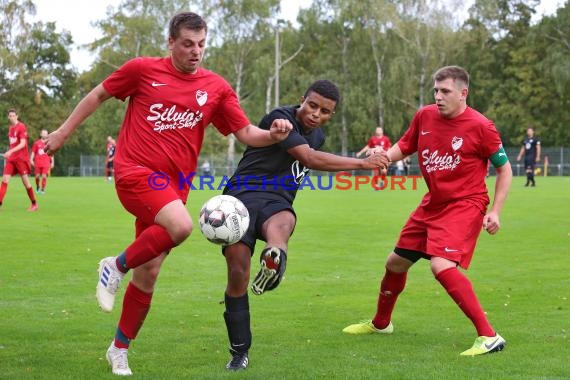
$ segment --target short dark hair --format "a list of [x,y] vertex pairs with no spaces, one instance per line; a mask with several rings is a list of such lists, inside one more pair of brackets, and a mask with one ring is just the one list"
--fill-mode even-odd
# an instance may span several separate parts
[[305,93],[304,97],[306,98],[310,92],[315,92],[320,95],[326,98],[334,101],[338,104],[340,100],[340,93],[338,88],[332,81],[326,80],[318,80],[312,83]]
[[203,18],[197,14],[192,12],[182,12],[175,15],[171,20],[169,24],[169,38],[176,39],[180,34],[180,30],[184,28],[197,31],[204,30],[207,32],[207,24]]
[[468,72],[463,68],[459,66],[446,66],[437,70],[433,76],[434,81],[441,81],[445,80],[449,78],[453,79],[455,81],[462,81],[468,88],[470,79]]

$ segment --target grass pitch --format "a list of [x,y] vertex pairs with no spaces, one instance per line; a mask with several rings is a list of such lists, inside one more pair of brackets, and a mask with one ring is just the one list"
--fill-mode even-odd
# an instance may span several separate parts
[[[296,199],[298,223],[290,245],[286,277],[278,289],[263,296],[250,295],[253,338],[249,369],[240,373],[228,373],[224,366],[229,358],[227,337],[222,315],[226,270],[219,248],[206,241],[197,230],[165,260],[147,321],[131,347],[129,361],[136,378],[157,379],[297,379],[301,378],[370,379],[567,379],[570,375],[568,333],[570,329],[570,219],[568,215],[570,177],[537,178],[537,188],[523,188],[524,178],[516,177],[501,217],[502,229],[495,237],[482,232],[469,275],[493,326],[508,340],[504,352],[473,358],[459,357],[459,353],[471,346],[476,336],[474,328],[432,276],[427,262],[421,261],[412,268],[406,289],[400,298],[393,315],[394,335],[352,336],[341,333],[344,326],[373,316],[385,259],[409,213],[415,208],[426,188],[376,192],[365,186],[359,190],[337,191],[301,190]],[[97,264],[102,257],[118,254],[133,240],[133,218],[121,208],[112,185],[99,178],[49,178],[47,194],[38,196],[40,211],[27,214],[28,201],[18,178],[12,179],[0,216],[0,379],[73,379],[114,378],[103,356],[118,323],[120,307],[110,314],[99,311],[94,295]],[[188,207],[196,223],[200,204],[220,191],[192,191]],[[125,283],[116,299],[119,306]]]

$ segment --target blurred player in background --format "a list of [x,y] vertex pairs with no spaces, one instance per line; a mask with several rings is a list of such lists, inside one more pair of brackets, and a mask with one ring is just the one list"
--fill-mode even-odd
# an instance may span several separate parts
[[[360,151],[356,153],[356,157],[360,157],[363,154],[365,154],[372,149],[376,148],[380,148],[386,151],[392,146],[391,142],[389,138],[385,134],[384,136],[383,128],[379,126],[375,131],[375,135],[371,136],[366,144]],[[378,177],[383,174],[386,174],[386,169],[383,173],[379,168],[374,168],[373,175]],[[383,184],[381,181],[380,188]]]
[[116,147],[116,143],[112,136],[108,136],[107,139],[106,153],[105,171],[105,175],[108,182],[112,181],[114,173],[114,159]]
[[535,181],[534,177],[535,173],[535,167],[536,163],[540,161],[541,147],[540,139],[534,135],[534,131],[533,128],[528,128],[526,132],[527,136],[523,141],[521,149],[517,157],[517,161],[520,161],[524,153],[524,164],[527,177],[527,181],[524,187],[528,187],[530,184],[533,188],[535,185]]
[[[241,200],[250,212],[250,228],[239,242],[223,248],[228,270],[228,281],[225,293],[225,308],[224,317],[229,337],[231,358],[226,367],[230,370],[246,369],[249,363],[248,352],[252,343],[249,305],[247,289],[249,284],[251,259],[258,238],[266,242],[260,256],[261,268],[252,283],[251,290],[258,295],[276,288],[282,279],[286,266],[288,243],[296,224],[296,216],[292,205],[299,186],[310,169],[330,171],[383,168],[389,163],[386,156],[379,153],[371,155],[365,159],[345,157],[319,151],[324,143],[325,137],[322,126],[330,120],[340,99],[339,90],[335,84],[327,80],[318,80],[311,85],[300,99],[299,105],[276,108],[264,117],[259,124],[261,128],[268,129],[275,120],[282,118],[291,121],[293,129],[287,138],[280,143],[267,147],[248,147],[224,190],[224,194],[231,195]],[[242,178],[247,178],[247,184],[241,182]]]
[[127,272],[133,268],[132,278],[125,291],[121,314],[117,329],[106,356],[114,375],[132,375],[127,356],[130,344],[140,330],[150,309],[156,282],[163,262],[170,251],[189,236],[193,228],[193,222],[185,205],[189,190],[189,182],[179,183],[180,173],[195,173],[206,127],[211,123],[224,135],[233,133],[240,142],[253,146],[264,146],[276,143],[287,136],[292,126],[287,120],[275,120],[269,130],[262,130],[252,125],[240,106],[237,96],[229,84],[219,75],[200,67],[206,46],[207,24],[198,14],[184,11],[174,16],[169,23],[168,46],[170,53],[168,57],[143,57],[131,59],[121,66],[83,98],[60,128],[48,136],[47,150],[50,154],[58,150],[75,129],[104,102],[113,97],[122,100],[130,98],[119,136],[114,161],[116,191],[124,208],[135,216],[136,239],[118,256],[106,258],[100,261],[96,295],[99,305],[104,312],[112,311],[118,286]]
[[45,190],[47,183],[47,178],[51,170],[54,166],[54,157],[48,155],[45,151],[45,146],[48,134],[48,130],[42,129],[40,133],[40,138],[34,142],[32,146],[30,160],[31,165],[34,166],[34,170],[36,187],[36,193],[45,194]]
[[[343,331],[350,334],[389,334],[393,332],[392,312],[399,295],[404,289],[409,269],[421,258],[430,260],[431,269],[434,276],[473,324],[478,335],[472,347],[460,354],[466,356],[474,356],[502,350],[507,342],[491,326],[477,298],[471,282],[457,267],[467,269],[471,261],[479,234],[482,228],[490,234],[496,234],[500,229],[499,215],[507,196],[512,178],[512,170],[494,123],[466,104],[470,76],[462,67],[448,66],[440,69],[434,75],[434,95],[436,104],[429,105],[419,110],[414,117],[409,128],[400,140],[388,150],[387,155],[393,162],[415,152],[419,153],[418,162],[428,190],[417,209],[412,213],[401,232],[395,248],[387,258],[384,277],[381,281],[376,313],[372,320],[348,326]],[[489,198],[485,182],[488,158],[493,164],[497,175],[493,205],[487,213]]]
[[18,115],[15,109],[8,110],[9,129],[8,133],[9,141],[9,149],[2,155],[5,160],[2,183],[0,185],[0,206],[1,208],[8,186],[9,182],[12,176],[16,174],[20,174],[22,182],[25,188],[31,203],[28,211],[33,212],[38,210],[38,207],[32,186],[29,180],[29,176],[31,169],[28,153],[28,136],[25,125],[18,120]]

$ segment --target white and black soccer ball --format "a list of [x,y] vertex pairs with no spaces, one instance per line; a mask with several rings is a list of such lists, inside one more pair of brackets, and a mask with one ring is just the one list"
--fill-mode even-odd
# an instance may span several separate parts
[[211,242],[220,245],[229,245],[237,242],[243,237],[249,226],[249,212],[243,203],[238,199],[232,196],[226,195],[217,195],[205,202],[200,211],[199,218],[200,229],[203,235]]

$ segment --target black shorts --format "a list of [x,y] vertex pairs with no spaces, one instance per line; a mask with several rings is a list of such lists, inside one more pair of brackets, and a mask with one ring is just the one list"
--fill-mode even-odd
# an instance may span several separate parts
[[234,196],[242,201],[248,210],[250,219],[249,227],[247,231],[240,241],[249,247],[253,256],[257,238],[266,242],[265,238],[261,233],[263,224],[272,216],[284,210],[288,210],[296,217],[292,204],[283,198],[275,194],[259,192],[249,192],[237,194],[232,194],[231,190],[223,193]]
[[536,163],[536,160],[532,159],[525,158],[524,163],[525,165],[525,169],[529,169],[533,171],[534,171]]
[[114,163],[114,161],[107,161],[106,167],[108,168],[106,169],[113,169]]

